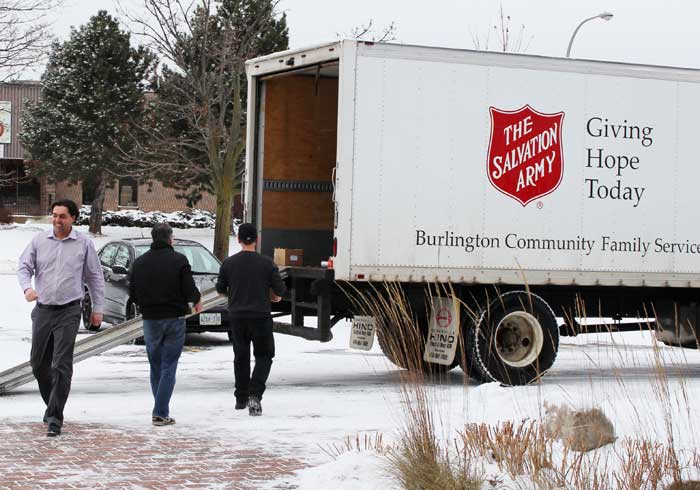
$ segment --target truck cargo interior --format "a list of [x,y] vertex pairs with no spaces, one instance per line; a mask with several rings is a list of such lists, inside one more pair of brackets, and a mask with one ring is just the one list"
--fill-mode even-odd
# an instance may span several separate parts
[[275,248],[303,249],[303,265],[318,267],[331,256],[334,224],[333,175],[336,159],[338,99],[338,64],[336,62],[266,77],[259,81],[257,104],[259,104],[256,137],[255,214],[254,218],[261,230],[260,245],[262,254],[272,257]]

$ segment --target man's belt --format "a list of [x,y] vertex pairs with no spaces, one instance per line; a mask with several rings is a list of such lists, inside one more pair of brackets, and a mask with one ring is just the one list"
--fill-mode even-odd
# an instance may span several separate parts
[[61,305],[49,304],[43,304],[39,302],[37,302],[37,307],[45,309],[57,310],[61,310],[72,306],[79,305],[81,301],[81,300],[78,299]]

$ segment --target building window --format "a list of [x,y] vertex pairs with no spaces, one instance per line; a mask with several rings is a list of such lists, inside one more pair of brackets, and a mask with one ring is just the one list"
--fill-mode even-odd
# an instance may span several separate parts
[[94,175],[90,175],[82,181],[82,205],[92,205],[94,199],[96,187],[95,183],[95,179]]
[[138,206],[138,182],[132,177],[124,177],[119,179],[119,206],[128,207],[134,207]]
[[40,204],[41,186],[36,178],[28,175],[24,163],[20,160],[0,160],[0,207],[4,207],[9,209],[15,214],[30,214],[32,215],[43,214]]

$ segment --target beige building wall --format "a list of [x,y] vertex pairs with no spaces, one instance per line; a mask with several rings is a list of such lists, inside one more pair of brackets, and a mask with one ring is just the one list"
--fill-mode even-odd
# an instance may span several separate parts
[[[164,186],[159,182],[154,182],[150,185],[140,183],[138,191],[138,206],[119,206],[119,194],[120,190],[118,184],[106,188],[105,195],[104,209],[111,211],[122,209],[138,209],[145,212],[156,211],[170,212],[187,210],[186,200],[176,197],[178,191]],[[60,182],[53,184],[43,181],[42,186],[45,203],[42,203],[42,208],[48,209],[50,201],[65,198],[75,201],[78,205],[82,205],[82,184],[71,184],[67,182]],[[215,212],[216,208],[216,199],[214,195],[204,192],[202,199],[197,204],[195,208]]]
[[112,187],[106,187],[105,191],[104,210],[116,210],[119,208],[118,203],[119,203],[118,196],[118,185],[116,184]]
[[[0,83],[0,101],[6,101],[11,102],[11,125],[12,134],[11,143],[1,145],[4,159],[11,159],[24,160],[26,165],[30,163],[20,142],[19,135],[21,131],[21,113],[28,102],[40,100],[42,86],[40,81],[26,82]],[[38,194],[32,197],[30,205],[16,214],[48,214],[50,203],[58,199],[67,198],[75,201],[78,205],[82,205],[82,185],[65,182],[50,183],[47,179],[40,177]],[[140,184],[138,189],[137,208],[143,211],[162,211],[167,212],[187,210],[186,200],[176,198],[177,190],[166,188],[159,182],[153,182],[152,185]],[[115,183],[114,187],[106,188],[104,209],[114,211],[120,209],[119,202],[119,192],[123,191],[122,202],[127,201],[124,197],[130,195],[127,189],[120,189],[119,183]],[[204,194],[202,199],[197,203],[196,208],[214,212],[216,208],[216,200],[214,195]],[[132,205],[125,209],[134,209]]]
[[[164,186],[159,182],[152,182],[152,185],[144,184],[140,184],[138,192],[138,209],[145,212],[154,211],[173,212],[187,209],[186,199],[177,198],[178,191]],[[205,193],[200,201],[196,204],[195,208],[214,212],[216,208],[216,201],[215,196]]]
[[48,182],[46,178],[40,178],[40,186],[42,190],[39,197],[39,214],[43,214],[45,211],[48,215],[50,204],[55,200],[56,192],[56,185]]
[[79,205],[81,205],[82,201],[82,186],[79,184],[71,184],[67,182],[58,182],[54,184],[55,194],[53,201],[60,199],[71,199]]

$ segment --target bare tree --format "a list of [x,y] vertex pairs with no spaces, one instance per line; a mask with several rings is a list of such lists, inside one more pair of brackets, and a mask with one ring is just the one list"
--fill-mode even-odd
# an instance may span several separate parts
[[61,0],[0,0],[0,81],[6,81],[17,77],[22,71],[44,61],[52,42],[51,27],[47,17],[50,12],[61,4]]
[[349,34],[342,34],[338,33],[336,37],[343,38],[349,37],[355,39],[369,41],[378,43],[389,42],[396,40],[397,25],[393,21],[378,31],[375,30],[373,18],[366,23],[352,28]]
[[502,52],[523,53],[527,51],[532,37],[526,37],[525,32],[525,25],[521,24],[514,36],[511,25],[512,20],[510,16],[505,14],[501,3],[499,10],[499,17],[496,24],[491,27],[483,37],[478,34],[473,32],[471,34],[474,47],[477,50],[482,50],[486,51],[491,50],[492,42],[497,45],[494,49]]
[[245,147],[246,124],[245,119],[245,61],[278,47],[269,38],[270,32],[282,35],[286,49],[287,38],[286,17],[276,17],[277,0],[144,0],[146,14],[142,17],[128,16],[137,31],[161,57],[164,67],[158,81],[158,88],[152,102],[153,119],[140,138],[143,143],[131,157],[141,168],[141,175],[155,175],[177,187],[189,186],[192,190],[210,187],[216,197],[216,216],[214,254],[222,260],[228,255],[228,250],[234,187],[240,178],[242,169],[240,164]]

